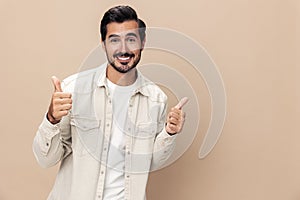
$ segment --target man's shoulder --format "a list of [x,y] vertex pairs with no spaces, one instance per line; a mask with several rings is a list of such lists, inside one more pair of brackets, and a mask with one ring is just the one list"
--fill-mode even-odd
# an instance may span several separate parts
[[69,76],[62,81],[62,86],[65,92],[71,92],[82,90],[86,92],[94,89],[95,82],[96,82],[99,75],[105,69],[105,65],[103,65],[90,69],[84,70]]
[[140,73],[141,83],[142,81],[141,93],[142,93],[147,96],[148,96],[150,100],[163,103],[166,103],[167,99],[167,96],[159,86]]

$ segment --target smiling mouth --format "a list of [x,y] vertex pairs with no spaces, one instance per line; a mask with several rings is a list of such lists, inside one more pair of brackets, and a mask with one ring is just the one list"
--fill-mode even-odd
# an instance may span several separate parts
[[114,56],[117,60],[117,61],[123,65],[127,65],[131,60],[134,56],[134,54],[126,53],[117,53],[119,54],[115,54]]
[[117,59],[121,62],[129,62],[130,61],[132,57],[130,56],[126,57],[118,56]]

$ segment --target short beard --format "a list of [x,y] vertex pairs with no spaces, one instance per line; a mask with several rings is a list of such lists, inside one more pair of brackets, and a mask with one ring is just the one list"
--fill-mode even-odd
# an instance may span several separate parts
[[140,50],[138,57],[136,61],[135,60],[131,67],[125,68],[125,69],[117,67],[114,62],[110,61],[110,60],[107,56],[107,59],[109,63],[114,69],[120,73],[124,73],[123,74],[128,72],[135,68],[139,62],[141,58],[141,52]]

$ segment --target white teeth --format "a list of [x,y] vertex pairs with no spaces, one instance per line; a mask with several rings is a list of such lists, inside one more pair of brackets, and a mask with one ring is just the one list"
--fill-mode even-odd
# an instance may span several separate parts
[[118,57],[119,60],[125,61],[130,59],[130,57]]

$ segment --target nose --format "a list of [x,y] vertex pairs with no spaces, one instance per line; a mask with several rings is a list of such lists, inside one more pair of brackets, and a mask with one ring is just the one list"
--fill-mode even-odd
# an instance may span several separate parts
[[125,40],[122,40],[120,50],[122,53],[125,53],[129,51],[129,49],[127,45]]

